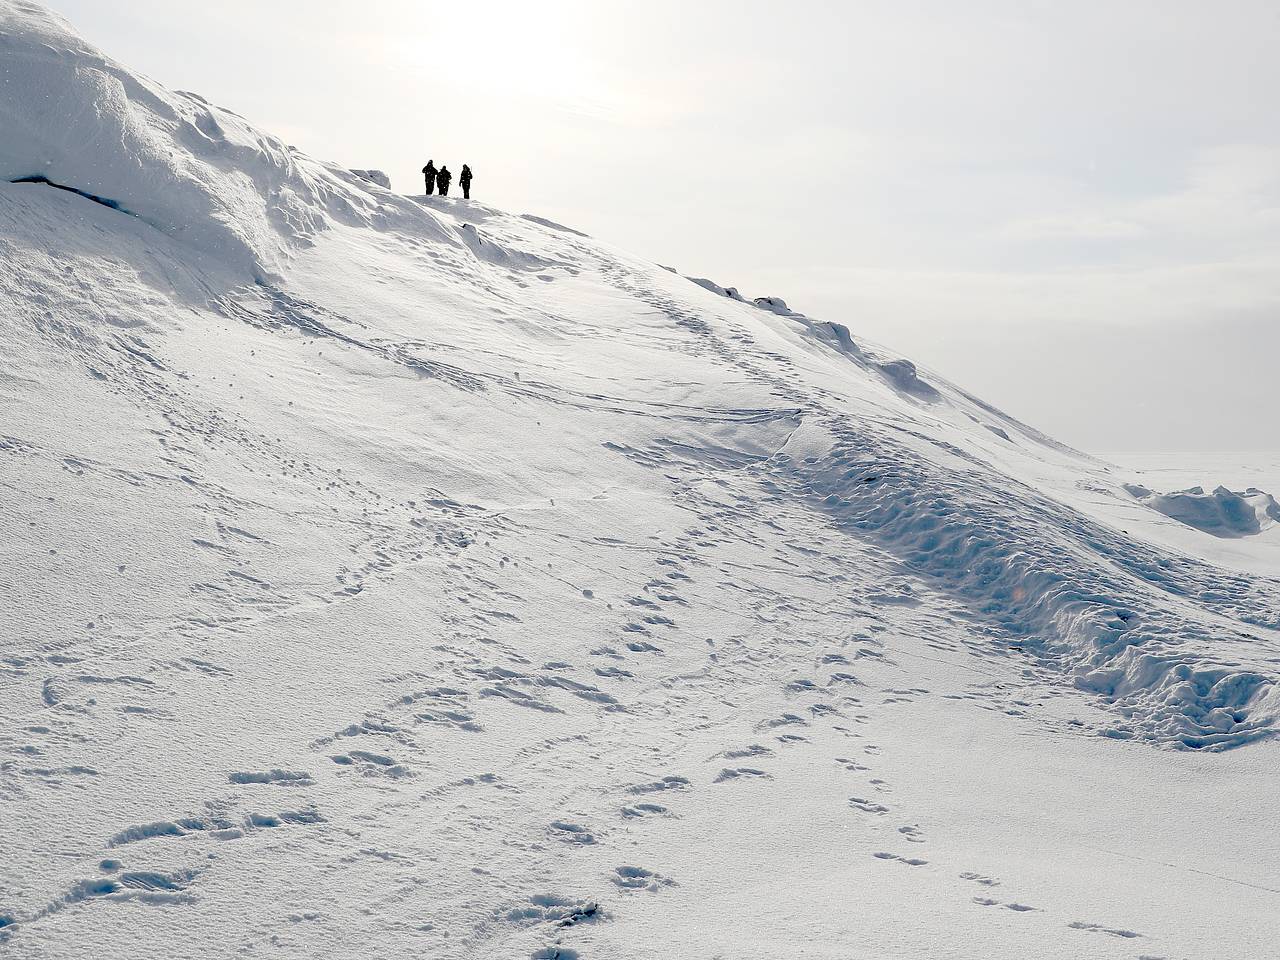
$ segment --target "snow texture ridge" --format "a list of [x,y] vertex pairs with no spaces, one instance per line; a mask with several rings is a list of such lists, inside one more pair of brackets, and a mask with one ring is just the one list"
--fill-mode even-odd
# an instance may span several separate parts
[[1273,496],[1266,492],[1252,487],[1242,492],[1234,492],[1221,485],[1208,494],[1199,486],[1166,494],[1158,494],[1139,485],[1129,484],[1125,487],[1136,499],[1158,512],[1194,528],[1221,538],[1236,538],[1256,535],[1275,526],[1280,520],[1280,508]]

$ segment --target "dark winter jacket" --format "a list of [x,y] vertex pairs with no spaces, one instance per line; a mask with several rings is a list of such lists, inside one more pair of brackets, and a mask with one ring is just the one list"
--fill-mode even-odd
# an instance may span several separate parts
[[472,172],[468,165],[464,164],[459,179],[460,184],[464,186],[468,185],[472,180]]

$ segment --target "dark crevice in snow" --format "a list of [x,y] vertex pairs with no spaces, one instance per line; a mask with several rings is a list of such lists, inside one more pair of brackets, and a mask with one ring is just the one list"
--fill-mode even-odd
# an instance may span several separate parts
[[87,192],[74,187],[54,182],[41,175],[32,175],[11,180],[10,182],[17,184],[37,184],[46,185],[61,190],[72,193],[96,203],[131,216],[137,216],[116,201]]

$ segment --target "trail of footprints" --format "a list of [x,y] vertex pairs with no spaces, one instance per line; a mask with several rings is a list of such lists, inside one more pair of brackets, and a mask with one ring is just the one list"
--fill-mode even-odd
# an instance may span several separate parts
[[[374,713],[315,746],[342,751],[329,754],[335,763],[372,777],[405,767],[395,761],[395,748],[349,749],[341,741],[366,737],[416,748],[415,731],[433,728],[483,734],[481,705],[490,702],[548,713],[562,712],[553,698],[571,695],[594,703],[602,710],[626,711],[627,707],[615,694],[570,676],[573,666],[556,662],[537,668],[512,657],[510,666],[484,665],[473,656],[455,667],[456,680],[441,684],[437,673],[432,684],[410,692],[386,704],[401,720]],[[682,542],[672,545],[674,555],[658,558],[661,571],[625,602],[615,642],[605,642],[590,653],[603,662],[591,667],[598,681],[623,684],[651,671],[648,658],[663,656],[663,642],[678,625],[668,612],[689,605],[680,593],[707,530],[692,527]],[[825,680],[791,679],[784,686],[787,695],[805,700],[804,710],[784,711],[754,724],[756,734],[770,734],[781,747],[807,741],[801,731],[823,717],[848,736],[858,737],[853,728],[866,719],[860,697],[865,684],[853,671],[860,660],[893,665],[876,633],[885,627],[874,624],[852,637],[849,650],[823,657]],[[922,848],[929,841],[921,825],[898,816],[888,781],[871,775],[881,748],[864,742],[858,755],[835,758],[847,772],[864,778],[868,789],[848,798],[849,807],[903,846],[875,851],[870,855],[885,865],[915,870],[929,867],[928,857],[912,855],[908,844]],[[545,931],[555,941],[531,955],[537,958],[571,958],[579,956],[563,939],[575,926],[609,920],[606,898],[583,899],[547,893],[535,895],[501,913],[500,920]],[[620,820],[636,823],[678,816],[679,797],[700,788],[688,777],[670,772],[622,786],[623,801],[616,809]],[[709,757],[708,785],[717,789],[738,789],[771,777],[766,764],[775,748],[753,743]],[[677,885],[677,881],[644,864],[621,864],[600,878],[617,896],[654,895]],[[566,817],[546,824],[546,837],[571,849],[596,848],[608,834],[595,824]],[[1031,905],[990,895],[1002,884],[994,878],[965,870],[958,878],[979,888],[974,905],[1019,914],[1044,912]],[[1127,939],[1141,936],[1135,931],[1075,920],[1067,925],[1073,930]],[[883,689],[883,705],[905,704],[930,693],[924,687]],[[583,599],[595,600],[594,591],[585,588]],[[456,653],[465,649],[462,635]]]
[[[970,897],[973,903],[984,908],[999,908],[1019,914],[1042,913],[1040,908],[1014,900],[1003,900],[988,894],[980,894]],[[1072,930],[1102,934],[1123,939],[1137,939],[1144,935],[1131,930],[1082,921],[1071,921],[1065,925]],[[892,809],[886,804],[853,795],[849,800],[849,806],[853,809],[877,818],[886,818]],[[872,857],[882,862],[914,867],[924,867],[930,862],[925,858],[905,855],[901,853],[880,850],[872,853]],[[999,879],[973,871],[963,871],[958,874],[959,879],[991,892],[1002,885]],[[897,838],[910,843],[926,843],[926,838],[918,823],[895,827]],[[864,774],[871,771],[866,764],[844,757],[836,757],[835,762],[852,773]],[[887,783],[879,779],[870,779],[869,784],[887,788]],[[879,751],[868,744],[863,751],[870,753]]]
[[[869,719],[857,694],[866,686],[853,671],[860,662],[897,666],[876,634],[886,627],[875,623],[851,639],[850,649],[823,657],[826,680],[792,679],[785,685],[788,695],[819,698],[804,710],[789,711],[760,721],[752,727],[757,734],[771,734],[781,746],[806,741],[802,731],[821,716],[831,719],[835,729],[854,737],[857,725]],[[895,868],[909,868],[931,875],[927,857],[911,855],[910,846],[925,847],[929,840],[923,827],[895,809],[892,787],[885,779],[871,775],[880,747],[865,743],[859,755],[836,758],[845,771],[864,779],[867,787],[848,799],[849,809],[867,820],[871,830],[892,838],[900,846],[871,853],[876,861]],[[683,566],[670,561],[674,569],[646,584],[642,594],[628,604],[635,613],[622,628],[624,640],[621,648],[607,645],[592,651],[595,656],[623,661],[631,655],[661,655],[664,631],[676,625],[665,613],[688,605],[677,591],[684,579]],[[624,820],[677,816],[679,795],[696,788],[689,779],[675,774],[626,787],[629,801],[620,808]],[[768,761],[773,749],[756,743],[738,750],[724,751],[710,760],[729,762],[710,777],[717,789],[740,789],[769,777]],[[742,354],[723,344],[699,318],[680,315],[676,319],[691,331],[698,349],[712,351],[725,364],[780,387],[778,395],[786,398],[785,384],[778,373],[744,365]],[[975,906],[1020,914],[1047,913],[1019,900],[994,896],[1003,887],[999,879],[972,871],[962,871],[957,880],[976,888]],[[664,886],[652,871],[642,868],[618,868],[610,880],[621,889],[656,891]],[[1021,691],[1017,683],[1008,684],[1007,704],[996,704],[997,696],[985,688],[972,696],[1008,713],[1020,714],[1035,708],[1036,704],[1015,698]],[[932,693],[923,687],[892,687],[882,690],[878,699],[882,706],[906,705]],[[701,518],[707,529],[690,529],[681,547],[687,556],[697,557],[696,548],[708,545],[716,525],[714,512]],[[1091,922],[1071,921],[1065,925],[1071,930],[1126,939],[1141,937],[1138,932]],[[616,449],[645,466],[658,467],[672,462],[667,451]],[[904,580],[874,603],[915,605],[910,583]],[[535,954],[534,958],[576,958],[574,951],[558,943]],[[676,310],[651,291],[632,291],[649,298],[657,309]],[[955,645],[937,639],[926,644],[943,653],[957,653]],[[592,920],[605,914],[594,902],[589,909]],[[612,667],[612,677],[631,676],[620,667]],[[968,651],[994,657],[986,647]],[[780,555],[777,559],[786,566],[790,559]],[[601,667],[596,675],[609,676]]]
[[[626,705],[615,693],[571,675],[575,666],[556,662],[534,667],[499,645],[487,652],[508,654],[507,665],[481,662],[462,628],[451,639],[454,677],[390,678],[398,684],[420,678],[421,685],[387,702],[383,708],[311,745],[326,756],[339,776],[407,778],[415,776],[414,758],[423,755],[417,736],[440,729],[461,735],[483,734],[485,709],[515,707],[549,714],[562,713],[558,698],[573,697],[595,704],[600,711],[626,711]],[[590,652],[601,663],[590,665],[599,682],[624,685],[662,656],[687,600],[680,594],[715,526],[691,527],[671,548],[673,555],[657,558],[660,571],[624,604],[616,638]],[[824,717],[849,736],[866,715],[860,713],[865,685],[853,671],[860,661],[891,664],[875,625],[853,637],[850,649],[823,657],[825,680],[790,679],[783,685],[787,696],[800,698],[805,705],[762,720],[753,728],[782,747],[805,742],[804,729]],[[306,826],[324,820],[316,809],[303,806],[268,814],[219,812],[131,827],[111,838],[109,847],[202,834],[218,841],[235,841],[261,830]],[[92,898],[149,902],[189,902],[199,877],[197,872],[156,873],[127,870],[119,860],[102,860],[101,876],[78,882],[47,911]],[[537,894],[495,916],[508,923],[547,930],[556,941],[531,955],[536,958],[574,958],[579,955],[561,941],[572,928],[609,919],[604,900]],[[905,822],[894,807],[890,783],[871,774],[880,747],[863,743],[860,756],[835,758],[848,773],[865,777],[867,789],[848,799],[850,809],[869,819],[873,828],[902,844],[925,845],[928,839],[919,823]],[[679,797],[701,787],[680,774],[664,774],[623,786],[617,814],[624,822],[639,823],[678,816]],[[754,743],[710,757],[707,779],[714,789],[750,789],[750,784],[771,778],[767,761],[776,748]],[[678,882],[648,866],[621,863],[600,878],[602,888],[619,897],[658,895]],[[478,564],[460,561],[457,570],[472,589],[471,619],[480,624],[513,618],[500,601],[520,599],[479,578]],[[597,847],[609,831],[566,817],[546,824],[546,837],[570,849]],[[283,769],[231,772],[229,783],[248,788],[265,785],[299,791],[315,782],[310,773]],[[993,878],[966,871],[959,878],[980,888],[974,904],[1019,913],[1040,912],[1034,906],[987,896],[1001,885]],[[904,846],[870,854],[887,867],[920,869],[930,862]],[[1140,933],[1077,920],[1068,924],[1072,930],[1129,939]],[[881,690],[884,705],[904,704],[930,692],[922,688]],[[383,570],[376,561],[350,577],[357,584]]]
[[[620,819],[632,823],[676,817],[679,799],[703,788],[728,789],[773,778],[769,771],[758,765],[774,755],[776,748],[755,741],[742,747],[723,750],[707,759],[706,786],[700,787],[691,777],[673,772],[639,779],[619,788],[625,800],[617,809]],[[529,898],[528,903],[508,910],[505,916],[511,923],[544,925],[553,942],[532,954],[532,958],[575,957],[579,955],[564,943],[566,929],[582,923],[594,923],[610,918],[602,900],[582,900],[555,894],[544,894]],[[607,876],[607,880],[621,895],[656,894],[678,885],[678,881],[648,866],[625,864],[617,866]],[[785,712],[760,722],[755,728],[758,733],[770,733],[779,748],[807,742],[804,736],[792,731],[810,726],[811,721],[800,715]],[[557,820],[547,825],[548,836],[570,846],[593,847],[601,837],[599,829],[571,820]]]
[[[98,860],[97,875],[75,881],[62,893],[40,908],[29,912],[4,913],[2,929],[40,920],[73,906],[92,901],[115,903],[130,901],[150,905],[190,904],[196,901],[195,887],[203,869],[144,870],[128,869],[125,862],[133,845],[156,841],[172,842],[192,837],[204,837],[217,842],[239,841],[265,830],[305,827],[325,822],[318,809],[308,805],[271,812],[249,811],[235,814],[231,801],[208,804],[209,808],[201,814],[128,826],[106,839],[103,847],[114,854]],[[241,772],[230,774],[229,781],[234,784],[251,785],[274,784],[304,786],[312,782],[309,776],[278,770],[263,772]]]

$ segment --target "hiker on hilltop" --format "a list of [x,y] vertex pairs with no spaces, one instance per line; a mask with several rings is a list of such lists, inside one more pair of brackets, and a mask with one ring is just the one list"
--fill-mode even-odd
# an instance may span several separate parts
[[468,164],[464,164],[459,178],[459,182],[463,192],[464,199],[470,200],[470,187],[472,179],[472,172]]
[[434,193],[437,177],[437,172],[432,160],[429,160],[422,171],[425,178],[426,195],[430,196]]
[[452,175],[446,166],[441,166],[436,176],[437,185],[441,196],[447,196],[450,184],[452,180]]

